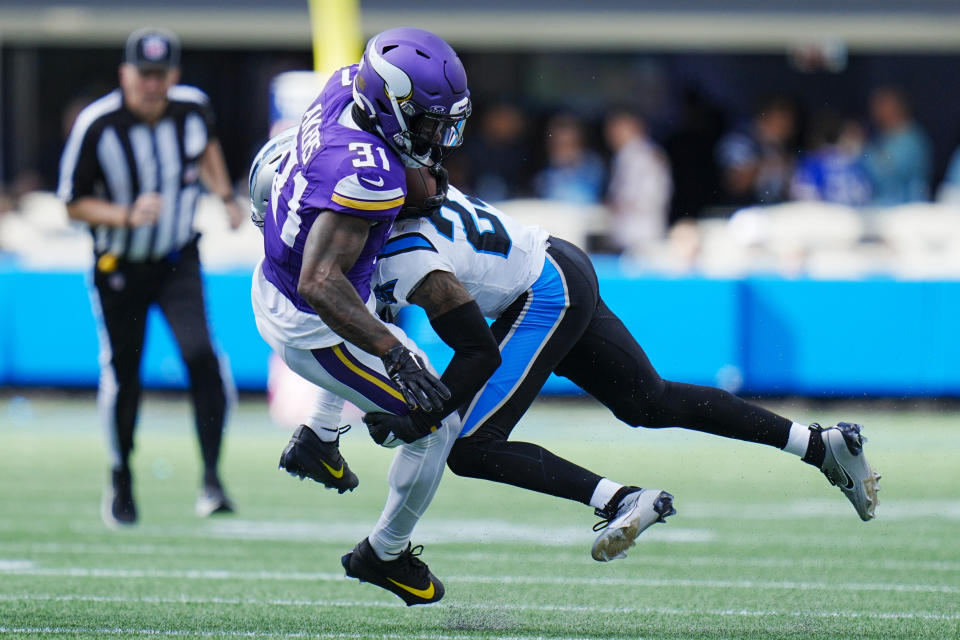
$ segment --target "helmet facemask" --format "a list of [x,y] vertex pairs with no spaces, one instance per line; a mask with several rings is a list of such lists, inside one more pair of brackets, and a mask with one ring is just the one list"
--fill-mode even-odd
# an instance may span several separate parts
[[402,111],[415,111],[415,114],[406,118],[407,128],[399,134],[404,152],[422,166],[431,166],[438,164],[463,142],[463,134],[467,118],[470,114],[469,103],[465,112],[455,115],[449,115],[426,111],[409,101],[400,106]]

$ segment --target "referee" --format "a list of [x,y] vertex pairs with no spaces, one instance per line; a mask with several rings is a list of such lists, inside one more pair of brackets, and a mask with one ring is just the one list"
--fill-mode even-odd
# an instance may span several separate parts
[[234,394],[231,377],[213,349],[206,319],[196,233],[192,223],[202,185],[222,199],[234,230],[246,216],[236,201],[215,131],[208,97],[198,88],[178,85],[180,48],[176,35],[162,29],[139,29],[128,37],[119,71],[120,87],[89,105],[78,116],[62,153],[58,191],[71,219],[88,223],[94,241],[95,265],[91,295],[100,330],[100,378],[98,402],[111,456],[111,482],[104,494],[101,514],[108,526],[131,525],[138,520],[129,465],[141,392],[139,373],[148,307],[157,303],[173,333],[188,371],[204,473],[196,510],[202,516],[234,510],[218,477],[217,467],[228,401]]

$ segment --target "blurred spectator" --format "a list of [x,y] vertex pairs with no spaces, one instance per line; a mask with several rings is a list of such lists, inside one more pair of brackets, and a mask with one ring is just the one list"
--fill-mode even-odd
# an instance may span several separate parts
[[39,176],[35,171],[29,170],[23,170],[16,175],[9,185],[0,184],[0,214],[17,211],[22,197],[31,191],[35,191],[40,188],[41,184]]
[[[0,216],[13,211],[15,207],[13,198],[6,194],[5,190],[0,185]],[[0,248],[2,248],[2,242],[0,242]]]
[[940,186],[937,195],[938,201],[956,205],[960,205],[960,146],[953,153],[950,159],[943,181]]
[[718,172],[714,151],[724,129],[723,118],[719,111],[696,90],[688,90],[684,95],[679,128],[665,140],[664,147],[670,162],[674,192],[671,202],[669,219],[671,224],[683,218],[700,216],[705,209],[717,202],[719,189],[717,178]]
[[526,135],[527,127],[523,113],[515,106],[506,102],[495,104],[484,113],[480,122],[481,130],[478,135],[468,136],[462,154],[454,155],[449,164],[453,182],[460,184],[469,184],[473,194],[484,200],[495,202],[522,196],[522,185],[526,184],[528,173],[529,142]]
[[727,204],[738,205],[779,203],[787,198],[791,176],[793,171],[794,141],[797,131],[797,114],[795,104],[786,97],[777,96],[761,102],[748,126],[728,133],[720,141],[717,148],[717,158],[721,171],[722,185],[726,196]]
[[932,161],[931,145],[926,135],[913,120],[907,99],[901,91],[892,87],[880,87],[871,93],[869,107],[870,115],[877,131],[867,147],[865,155],[865,165],[873,185],[873,204],[885,206],[928,200]]
[[[55,190],[60,157],[63,147],[78,114],[92,100],[85,96],[72,99],[61,113],[61,127],[58,131],[54,142],[47,144],[40,155],[39,170],[25,169],[18,172],[6,187],[0,183],[0,216],[19,211],[21,206],[21,199],[30,192]],[[11,249],[10,245],[5,247],[4,238],[0,237],[0,250]]]
[[842,118],[839,114],[831,110],[824,110],[816,115],[811,126],[809,149],[799,158],[791,186],[791,197],[800,200],[815,200],[851,206],[863,206],[869,204],[871,197],[871,183],[862,160],[865,137],[862,127],[855,120]]
[[612,155],[610,180],[607,191],[607,202],[612,215],[609,226],[609,245],[619,251],[636,252],[664,238],[666,234],[668,210],[672,189],[669,163],[665,154],[648,136],[644,120],[629,111],[612,111],[604,122],[604,135]]
[[97,85],[98,93],[83,91],[69,100],[60,113],[59,127],[50,129],[56,129],[56,133],[51,132],[46,136],[39,159],[39,173],[42,181],[41,188],[45,190],[56,191],[59,174],[59,161],[66,141],[80,112],[96,98],[108,92],[111,87]]
[[546,133],[547,166],[538,173],[534,180],[536,196],[547,199],[560,200],[575,204],[593,204],[601,201],[605,184],[605,170],[603,161],[598,154],[587,149],[585,145],[583,125],[575,116],[564,114],[553,117],[548,123]]

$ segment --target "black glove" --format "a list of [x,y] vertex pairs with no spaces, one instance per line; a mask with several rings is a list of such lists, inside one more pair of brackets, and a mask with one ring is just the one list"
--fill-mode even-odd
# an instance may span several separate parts
[[407,404],[411,407],[419,407],[426,411],[440,410],[443,405],[443,400],[451,398],[451,392],[440,380],[426,369],[424,363],[418,356],[402,345],[398,345],[390,350],[382,357],[387,373],[403,395]]
[[369,412],[364,415],[363,420],[367,426],[371,436],[377,444],[384,445],[391,433],[404,442],[411,443],[435,431],[437,426],[429,424],[424,415],[420,411],[413,415],[400,416],[382,412]]

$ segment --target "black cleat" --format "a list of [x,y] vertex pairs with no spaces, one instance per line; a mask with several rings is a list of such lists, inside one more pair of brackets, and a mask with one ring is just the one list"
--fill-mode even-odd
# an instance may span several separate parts
[[214,475],[206,478],[197,500],[195,508],[196,514],[200,517],[207,517],[216,514],[226,514],[235,512],[233,504],[226,494],[218,478]]
[[379,558],[365,537],[352,551],[341,558],[341,563],[345,570],[347,576],[382,587],[398,596],[409,606],[434,603],[440,600],[445,592],[443,584],[431,573],[427,565],[418,558],[423,548],[421,544],[415,547],[408,546],[395,560],[384,561]]
[[284,469],[290,474],[301,479],[308,477],[330,489],[335,489],[340,493],[351,491],[358,486],[358,478],[350,469],[339,450],[339,435],[349,430],[349,425],[340,429],[337,438],[334,442],[323,442],[307,425],[301,425],[294,433],[290,441],[282,453],[279,463],[279,468]]
[[114,468],[111,473],[111,484],[105,489],[101,505],[101,517],[107,526],[114,529],[135,524],[137,520],[137,512],[132,493],[132,478],[129,469],[123,468]]

